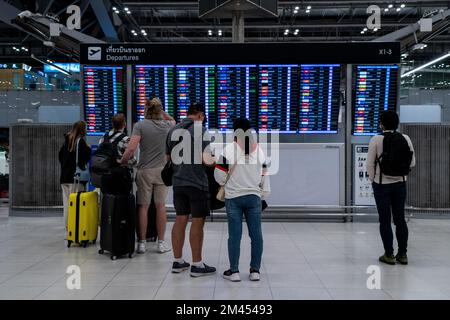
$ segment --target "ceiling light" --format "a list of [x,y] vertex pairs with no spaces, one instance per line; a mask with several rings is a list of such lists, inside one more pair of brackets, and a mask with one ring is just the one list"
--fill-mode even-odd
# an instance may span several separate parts
[[112,7],[112,10],[116,11],[118,9],[116,7]]
[[387,8],[385,8],[384,11],[387,12],[390,10]]
[[401,11],[401,8],[397,8],[396,11],[399,12]]
[[129,8],[127,7],[124,8],[125,11],[129,11]]
[[297,29],[296,28],[295,33],[298,33],[299,31],[299,29]]
[[213,34],[212,30],[208,30],[208,35],[210,36],[214,35]]
[[429,66],[434,64],[437,62],[447,58],[450,57],[450,53],[448,53],[446,54],[420,66],[401,75],[401,78],[408,76]]
[[294,10],[293,13],[296,14],[298,13],[298,10]]
[[405,8],[405,4],[401,4],[400,8],[401,6],[401,8]]
[[393,8],[393,4],[389,4],[388,6],[389,10],[391,8]]
[[378,28],[374,28],[373,30],[374,32],[378,31]]
[[309,13],[310,13],[310,10],[309,9],[304,12]]
[[311,6],[307,6],[307,9],[310,10],[311,8]]
[[363,31],[367,31],[369,29],[365,28],[364,27]]
[[293,9],[295,10],[299,10],[299,6],[297,6]]
[[141,33],[145,33],[146,32],[143,28],[141,31]]
[[366,33],[362,30],[361,33],[362,34]]
[[222,36],[222,30],[218,30],[218,35],[221,36]]

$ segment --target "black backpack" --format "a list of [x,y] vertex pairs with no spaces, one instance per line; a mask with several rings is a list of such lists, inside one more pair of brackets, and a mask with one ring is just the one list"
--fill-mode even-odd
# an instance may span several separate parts
[[[100,188],[102,185],[102,176],[107,174],[111,174],[112,170],[120,166],[120,165],[117,161],[119,155],[117,147],[118,143],[127,135],[123,133],[116,138],[112,143],[110,139],[109,134],[110,133],[106,133],[103,142],[99,145],[92,158],[92,162],[90,168],[91,178],[91,182],[95,187]],[[113,136],[117,133],[115,133],[111,136]]]
[[[397,177],[398,176],[404,177],[408,175],[410,171],[410,166],[412,161],[413,153],[410,148],[407,141],[404,136],[400,133],[396,132],[386,132],[382,134],[384,135],[383,144],[383,152],[377,160],[378,161],[381,173],[385,175]],[[380,184],[381,182],[381,174],[380,175]]]

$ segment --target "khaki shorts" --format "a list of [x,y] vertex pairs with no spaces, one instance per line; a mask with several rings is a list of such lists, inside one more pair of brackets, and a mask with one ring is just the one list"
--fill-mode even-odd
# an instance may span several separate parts
[[142,169],[137,170],[136,180],[137,188],[137,203],[140,205],[148,205],[151,203],[152,195],[155,203],[159,204],[163,203],[165,205],[168,192],[168,187],[164,185],[161,176],[162,167],[158,168]]

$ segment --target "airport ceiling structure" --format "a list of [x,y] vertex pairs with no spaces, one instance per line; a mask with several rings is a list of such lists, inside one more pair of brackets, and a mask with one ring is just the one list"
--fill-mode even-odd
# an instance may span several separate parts
[[[11,17],[6,14],[7,10],[2,8],[14,8],[19,12],[27,10],[41,15],[45,18],[62,23],[70,16],[66,12],[68,5],[78,5],[81,10],[81,27],[78,31],[87,36],[108,42],[232,42],[232,17],[225,15],[211,18],[199,18],[199,1],[178,0],[174,1],[152,0],[146,1],[94,0],[0,0],[0,53],[2,61],[26,62],[33,64],[32,54],[41,59],[51,59],[55,61],[77,61],[77,55],[51,46],[44,45],[42,34],[25,25],[18,26],[11,22]],[[321,0],[307,1],[296,1],[278,0],[278,16],[245,16],[244,42],[305,42],[328,41],[375,41],[383,36],[388,36],[396,31],[403,30],[400,40],[405,58],[420,61],[426,61],[450,51],[450,1],[421,1],[417,0],[393,1],[380,0],[364,1],[360,0],[340,1]],[[368,31],[366,22],[370,15],[366,9],[371,5],[378,5],[381,10],[381,27]],[[433,32],[407,31],[422,18],[432,18],[440,15],[444,16],[433,25]]]

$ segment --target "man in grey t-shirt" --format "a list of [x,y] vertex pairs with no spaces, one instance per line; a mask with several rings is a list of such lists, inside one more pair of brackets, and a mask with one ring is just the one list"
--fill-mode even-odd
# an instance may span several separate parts
[[174,254],[174,260],[172,268],[172,273],[179,273],[189,268],[190,264],[184,261],[182,257],[186,226],[189,220],[189,215],[192,215],[192,224],[190,230],[190,241],[192,256],[191,276],[196,277],[210,275],[216,273],[216,268],[206,265],[202,260],[203,230],[205,219],[209,214],[209,203],[208,180],[204,165],[214,166],[215,162],[210,150],[210,140],[206,133],[206,128],[202,126],[205,116],[205,110],[203,105],[194,102],[188,109],[187,118],[171,130],[167,136],[166,155],[172,160],[174,169],[173,180],[173,193],[176,218],[172,231],[172,243]]
[[146,103],[145,114],[145,119],[135,124],[129,145],[122,158],[122,163],[126,163],[129,157],[133,156],[139,144],[140,153],[136,178],[137,190],[137,203],[139,206],[138,234],[139,240],[137,253],[144,253],[146,250],[146,236],[148,220],[148,210],[152,199],[152,195],[156,207],[157,217],[158,252],[162,253],[170,251],[170,247],[166,243],[164,239],[166,223],[167,219],[166,214],[166,201],[168,189],[164,184],[161,177],[161,172],[166,162],[165,151],[165,142],[168,131],[175,125],[174,119],[169,115],[163,111],[161,103],[159,99],[155,98]]

